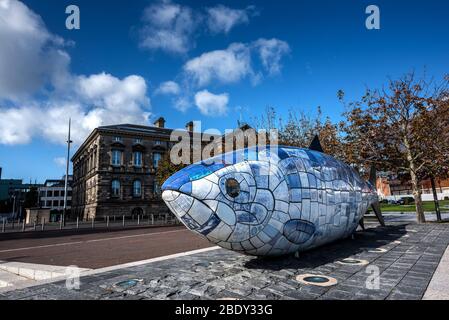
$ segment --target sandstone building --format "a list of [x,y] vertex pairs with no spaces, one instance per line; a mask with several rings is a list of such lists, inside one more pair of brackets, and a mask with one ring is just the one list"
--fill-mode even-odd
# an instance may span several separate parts
[[[95,217],[146,214],[161,214],[169,212],[162,200],[160,194],[160,187],[157,183],[155,177],[159,162],[175,143],[170,141],[170,135],[174,129],[165,128],[165,121],[162,117],[154,122],[155,126],[145,126],[125,124],[97,127],[88,137],[72,157],[73,167],[73,176],[72,215],[85,219]],[[193,125],[190,121],[185,128],[192,137]]]

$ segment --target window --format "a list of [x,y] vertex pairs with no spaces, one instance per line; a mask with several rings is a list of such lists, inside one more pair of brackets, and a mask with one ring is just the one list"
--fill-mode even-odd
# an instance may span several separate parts
[[47,192],[47,197],[53,197],[53,191],[49,190]]
[[135,152],[134,153],[134,166],[139,167],[143,166],[142,165],[142,152],[137,151]]
[[137,137],[134,141],[135,144],[141,144],[142,143],[142,139],[138,138]]
[[155,180],[154,182],[154,193],[155,195],[159,195],[160,193],[160,189],[158,184]]
[[51,201],[49,200],[47,200],[45,206],[46,207],[51,207]]
[[159,146],[157,145],[162,145],[162,141],[158,140],[155,140],[154,143],[154,145]]
[[113,139],[114,142],[122,142],[122,138],[118,136],[115,136]]
[[116,197],[120,196],[120,181],[118,180],[113,180],[112,183],[112,196]]
[[153,166],[154,168],[158,168],[160,160],[161,160],[162,156],[160,153],[154,153],[153,156]]
[[59,201],[57,200],[53,200],[52,205],[52,207],[58,207],[59,203]]
[[63,190],[60,191],[60,196],[63,197],[65,196],[65,191]]
[[133,196],[136,197],[141,197],[142,192],[141,185],[141,181],[139,180],[135,180],[133,183]]
[[119,150],[112,150],[112,165],[116,166],[120,166],[121,164],[122,152]]
[[54,197],[59,197],[60,191],[59,190],[55,190],[54,193]]

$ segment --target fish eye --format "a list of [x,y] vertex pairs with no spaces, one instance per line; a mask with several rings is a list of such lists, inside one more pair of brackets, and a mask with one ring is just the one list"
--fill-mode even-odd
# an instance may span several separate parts
[[239,195],[240,191],[240,185],[238,181],[236,179],[232,178],[228,178],[225,183],[226,192],[230,197],[235,198]]

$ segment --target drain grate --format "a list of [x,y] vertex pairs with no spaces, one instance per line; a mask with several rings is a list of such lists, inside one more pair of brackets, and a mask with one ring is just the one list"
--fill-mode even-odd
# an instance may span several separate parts
[[324,287],[336,285],[339,282],[334,278],[322,275],[306,274],[302,274],[304,275],[298,275],[296,278],[297,281],[301,283],[309,285],[322,286]]

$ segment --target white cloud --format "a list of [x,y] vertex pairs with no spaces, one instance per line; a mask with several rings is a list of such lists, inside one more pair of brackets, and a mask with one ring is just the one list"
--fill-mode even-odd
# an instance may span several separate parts
[[178,97],[174,102],[174,107],[178,110],[182,112],[184,112],[188,110],[191,106],[191,104],[188,98],[186,97]]
[[226,49],[207,52],[186,62],[183,68],[186,75],[193,80],[196,85],[200,87],[208,85],[213,81],[226,84],[238,82],[244,78],[249,77],[253,84],[257,84],[263,76],[261,69],[256,67],[252,55],[256,55],[264,70],[270,75],[275,75],[279,73],[281,69],[281,59],[290,52],[289,45],[284,41],[274,38],[269,40],[261,38],[251,43],[233,43]]
[[64,144],[66,139],[68,118],[72,117],[72,139],[77,144],[81,143],[94,128],[103,125],[123,123],[148,124],[150,101],[146,94],[147,88],[144,78],[137,76],[130,76],[123,79],[119,79],[104,73],[95,75],[75,77],[72,85],[74,89],[66,99],[55,97],[41,103],[33,102],[29,105],[6,108],[0,107],[0,126],[2,130],[0,137],[0,143],[7,144],[22,144],[30,142],[34,136],[39,136],[57,144]]
[[207,23],[210,30],[214,33],[229,33],[232,28],[240,24],[245,24],[249,23],[249,16],[254,7],[249,7],[246,9],[234,9],[227,7],[223,5],[219,5],[207,9]]
[[120,79],[106,73],[90,75],[74,75],[69,72],[70,55],[58,47],[65,41],[48,32],[40,17],[19,1],[15,0],[0,0],[0,126],[1,130],[0,143],[13,145],[29,143],[34,137],[40,137],[55,143],[65,144],[68,118],[72,117],[73,139],[78,145],[96,126],[120,123],[129,123],[148,124],[150,100],[147,94],[147,84],[141,76],[133,75]]
[[143,48],[154,50],[160,50],[177,54],[183,54],[190,50],[193,45],[192,36],[197,26],[197,22],[191,9],[188,7],[173,3],[170,1],[162,1],[151,5],[146,8],[143,15],[144,26],[140,30],[141,39],[140,44]]
[[209,84],[213,79],[223,83],[232,83],[240,80],[252,73],[250,51],[246,45],[239,43],[234,43],[224,50],[217,50],[205,53],[200,56],[190,60],[184,65],[184,70],[188,75],[192,77],[199,86],[203,86]]
[[171,81],[167,81],[162,83],[161,83],[157,89],[155,90],[155,94],[174,95],[178,95],[180,92],[180,87],[177,82]]
[[290,48],[287,42],[275,38],[267,39],[261,38],[254,42],[254,46],[258,52],[262,63],[265,68],[270,75],[274,75],[280,73],[281,67],[280,61],[282,57],[290,52]]
[[178,4],[170,0],[160,0],[145,8],[142,18],[143,25],[140,29],[140,47],[152,50],[158,50],[174,54],[185,54],[190,50],[195,47],[196,43],[195,38],[209,30],[214,34],[221,33],[227,34],[236,26],[242,24],[248,24],[251,16],[258,15],[254,6],[249,6],[244,9],[235,9],[220,5],[203,9],[196,9],[183,5]]
[[67,67],[71,61],[67,53],[63,51],[64,41],[60,38],[49,33],[40,17],[33,12],[21,2],[14,0],[0,0],[0,100],[5,99],[18,100],[26,97],[40,89],[45,84],[55,84],[57,80],[67,76]]
[[59,167],[65,168],[66,166],[66,158],[62,157],[57,157],[53,159],[55,164]]
[[229,99],[229,95],[227,93],[219,94],[215,94],[211,93],[207,90],[196,92],[195,97],[195,103],[201,113],[207,116],[218,116],[226,114],[228,106]]

